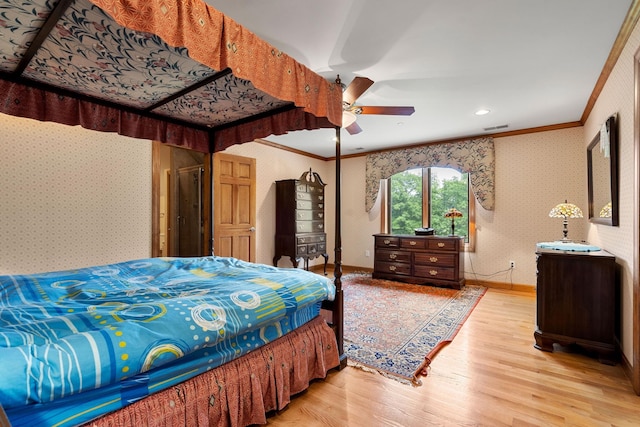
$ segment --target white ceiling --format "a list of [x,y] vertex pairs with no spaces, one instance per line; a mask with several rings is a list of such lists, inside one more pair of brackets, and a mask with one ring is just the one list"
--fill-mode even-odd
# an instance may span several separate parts
[[[289,0],[205,0],[211,5],[322,76],[333,81],[338,73],[347,86],[354,76],[364,76],[376,81],[356,102],[361,105],[413,105],[416,113],[407,117],[371,115],[359,115],[357,122],[364,131],[356,135],[341,132],[342,155],[411,144],[495,133],[484,128],[508,125],[504,132],[579,121],[633,0],[331,0],[311,1]],[[334,130],[324,129],[265,138],[273,142],[324,157],[335,156]],[[492,111],[487,116],[477,116],[473,113],[482,107]]]

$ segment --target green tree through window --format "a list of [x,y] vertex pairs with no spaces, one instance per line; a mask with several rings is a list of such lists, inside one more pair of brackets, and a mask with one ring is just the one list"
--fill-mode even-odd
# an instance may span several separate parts
[[468,174],[462,174],[452,169],[432,167],[434,168],[415,169],[399,173],[390,178],[390,232],[394,234],[414,234],[415,228],[426,227],[434,228],[436,235],[449,235],[451,231],[451,220],[444,217],[444,213],[450,208],[454,207],[464,214],[462,218],[457,218],[455,222],[457,235],[466,236],[468,242],[469,230],[469,195]]

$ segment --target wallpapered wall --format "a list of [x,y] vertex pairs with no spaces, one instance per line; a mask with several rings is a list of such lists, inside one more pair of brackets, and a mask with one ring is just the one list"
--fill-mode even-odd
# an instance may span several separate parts
[[[147,256],[150,252],[150,222],[151,164],[150,143],[109,134],[0,115],[9,137],[0,146],[1,153],[8,162],[2,173],[2,214],[6,219],[0,226],[5,243],[1,246],[2,271],[13,273],[91,265]],[[548,218],[548,210],[566,197],[586,209],[586,170],[582,128],[496,139],[496,211],[488,212],[477,205],[478,237],[475,253],[467,255],[467,272],[482,280],[535,285],[535,242],[561,237],[561,221]],[[335,163],[302,156],[257,143],[248,143],[228,148],[228,153],[257,158],[257,262],[271,264],[274,250],[275,220],[275,180],[297,178],[310,168],[319,173],[327,185],[326,224],[330,262],[334,260]],[[367,214],[364,209],[365,157],[343,159],[342,178],[343,264],[373,268],[373,234],[380,231],[379,205]],[[586,219],[571,221],[570,238],[585,239]],[[511,274],[497,272],[505,270],[509,260],[516,260],[517,269]],[[281,258],[279,266],[291,266],[289,259]]]
[[0,156],[2,163],[0,176],[0,274],[25,273],[73,268],[146,257],[150,256],[151,210],[151,143],[111,134],[91,131],[80,128],[0,115],[2,138],[0,142]]
[[[475,252],[467,253],[465,259],[466,277],[482,280],[535,286],[536,277],[535,260],[535,246],[537,242],[562,239],[562,221],[548,216],[550,210],[557,204],[567,199],[587,210],[586,159],[582,127],[570,129],[495,139],[496,175],[495,211],[486,211],[476,202],[477,239]],[[363,157],[343,160],[343,193],[349,195],[343,198],[343,235],[345,264],[373,268],[373,234],[380,231],[380,205],[379,200],[368,215],[364,208],[365,161]],[[569,237],[575,240],[586,239],[587,218],[572,220],[569,225]],[[516,261],[516,269],[512,272],[507,271],[510,259]],[[365,253],[366,249],[371,254],[368,258]]]
[[616,256],[618,264],[622,267],[621,304],[622,345],[625,357],[632,363],[633,327],[633,268],[634,246],[633,239],[634,227],[638,220],[636,207],[638,203],[635,197],[637,191],[634,187],[634,94],[635,90],[634,79],[634,56],[640,48],[640,22],[634,29],[584,126],[585,130],[584,146],[586,147],[609,116],[618,112],[619,145],[619,182],[620,224],[618,228],[602,225],[590,225],[587,239],[605,248]]

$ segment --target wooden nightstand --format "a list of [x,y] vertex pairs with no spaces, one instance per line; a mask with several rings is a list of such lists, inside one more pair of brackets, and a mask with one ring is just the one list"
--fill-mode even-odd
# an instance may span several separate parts
[[604,251],[588,252],[578,252],[538,249],[536,253],[537,257],[537,328],[534,334],[536,348],[546,351],[553,351],[553,344],[567,345],[576,345],[596,353],[601,363],[614,364],[619,360],[616,342],[619,295],[617,280],[617,264],[614,256]]

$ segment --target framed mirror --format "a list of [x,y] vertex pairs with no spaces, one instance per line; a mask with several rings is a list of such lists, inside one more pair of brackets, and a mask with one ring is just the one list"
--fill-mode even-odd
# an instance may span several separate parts
[[601,130],[593,139],[587,149],[588,193],[588,202],[589,220],[593,223],[619,226],[618,187],[618,137],[616,116],[610,116]]

